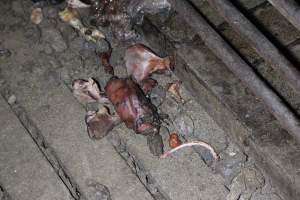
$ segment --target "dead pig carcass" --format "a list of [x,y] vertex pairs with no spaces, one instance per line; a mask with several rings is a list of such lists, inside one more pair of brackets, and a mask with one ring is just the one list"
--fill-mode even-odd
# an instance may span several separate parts
[[[134,130],[136,134],[141,134],[147,136],[148,145],[153,155],[161,155],[163,152],[163,144],[162,139],[159,133],[162,119],[167,115],[160,115],[156,107],[152,104],[150,99],[146,95],[150,93],[157,84],[156,80],[150,78],[151,74],[156,73],[162,73],[170,71],[174,68],[175,61],[173,56],[162,58],[156,55],[148,48],[141,44],[131,45],[127,50],[125,58],[127,71],[130,77],[120,78],[114,76],[113,68],[109,62],[111,51],[100,55],[102,63],[105,68],[105,72],[113,76],[107,83],[103,93],[93,79],[86,81],[80,79],[73,81],[73,94],[79,101],[88,103],[93,102],[102,102],[102,108],[97,111],[89,111],[86,116],[86,123],[88,128],[89,136],[96,139],[100,139],[107,135],[117,124],[124,123],[130,129]],[[108,108],[103,105],[109,101],[118,115],[111,115]]]

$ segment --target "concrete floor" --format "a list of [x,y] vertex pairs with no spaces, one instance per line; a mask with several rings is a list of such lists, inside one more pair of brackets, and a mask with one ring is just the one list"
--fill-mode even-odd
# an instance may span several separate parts
[[[84,121],[85,109],[73,96],[69,88],[72,79],[94,77],[103,87],[108,78],[94,53],[95,46],[85,41],[68,25],[60,21],[57,15],[60,7],[43,6],[44,19],[40,25],[32,24],[29,17],[33,6],[32,1],[13,0],[15,1],[3,0],[0,4],[0,13],[4,13],[0,19],[0,48],[8,49],[10,53],[0,54],[0,119],[2,126],[0,133],[0,187],[0,199],[32,200],[57,199],[81,199],[98,200],[103,199],[124,200],[143,199],[232,200],[245,199],[258,200],[269,199],[275,200],[280,199],[269,181],[256,166],[251,157],[246,155],[228,138],[224,132],[186,90],[182,88],[183,97],[188,102],[183,105],[177,103],[169,94],[159,109],[169,114],[171,119],[182,126],[169,126],[170,131],[176,131],[187,141],[200,139],[206,141],[215,147],[221,158],[219,162],[214,162],[206,151],[200,148],[185,149],[164,160],[155,157],[150,154],[145,137],[136,134],[122,126],[114,129],[111,135],[99,141],[93,141],[89,139]],[[123,58],[126,47],[131,43],[140,42],[148,44],[142,37],[137,41],[122,43],[113,38],[109,30],[104,30],[113,47],[112,63],[118,76],[126,76]],[[165,86],[169,81],[179,79],[174,75],[171,77],[155,76],[161,86]],[[162,130],[163,140],[167,142],[167,133]],[[169,148],[165,142],[165,151]]]

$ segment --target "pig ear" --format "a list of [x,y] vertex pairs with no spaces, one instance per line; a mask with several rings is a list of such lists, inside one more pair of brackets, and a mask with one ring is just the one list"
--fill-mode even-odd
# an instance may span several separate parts
[[73,91],[73,95],[77,98],[78,101],[84,104],[93,102],[100,101],[102,98],[100,94],[100,90],[96,82],[91,78],[89,78],[88,81],[80,79],[74,80],[72,86]]
[[175,62],[175,58],[172,56],[162,58],[158,56],[152,51],[148,48],[143,45],[139,44],[135,44],[137,45],[130,46],[126,51],[125,58],[127,71],[129,75],[131,75],[137,82],[141,82],[142,81],[151,75],[151,74],[156,72],[161,73],[168,71],[171,71],[174,67]]
[[107,107],[103,107],[97,112],[93,111],[89,111],[86,115],[85,119],[87,127],[88,134],[91,139],[101,139],[110,133],[111,130],[120,123],[120,121],[119,117],[110,115]]

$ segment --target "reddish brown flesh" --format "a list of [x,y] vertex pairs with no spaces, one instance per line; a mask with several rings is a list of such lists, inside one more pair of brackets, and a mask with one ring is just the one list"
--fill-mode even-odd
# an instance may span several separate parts
[[106,52],[104,52],[98,53],[98,55],[100,59],[102,65],[103,65],[105,72],[106,73],[113,75],[114,75],[114,71],[113,67],[110,63],[110,58],[112,53],[112,49],[110,49]]
[[86,116],[85,119],[88,131],[89,136],[94,139],[101,139],[110,133],[111,130],[120,123],[120,119],[118,117],[109,115],[108,113],[98,113],[91,111],[89,111]]
[[155,112],[156,112],[150,104],[151,104],[147,99],[142,91],[137,84],[130,79],[122,79],[112,78],[107,84],[105,88],[105,93],[106,91],[107,96],[114,106],[116,111],[120,118],[126,125],[128,128],[133,129],[136,133],[143,134],[153,134],[158,132],[159,126],[153,122],[141,122],[140,120],[146,116],[155,118]]
[[179,137],[176,133],[172,133],[171,135],[170,133],[169,140],[169,145],[172,149],[177,147],[178,146],[182,144],[181,139],[180,141]]
[[145,94],[149,94],[153,88],[157,86],[158,84],[158,83],[155,79],[149,78],[146,79],[140,83],[141,87],[141,88]]
[[137,45],[130,46],[126,51],[125,59],[126,63],[126,66],[128,74],[132,76],[134,80],[138,82],[142,81],[148,77],[153,73],[163,73],[167,71],[173,70],[175,62],[175,58],[173,56],[169,56],[164,58],[161,58],[156,55],[148,48],[141,44],[135,44]]

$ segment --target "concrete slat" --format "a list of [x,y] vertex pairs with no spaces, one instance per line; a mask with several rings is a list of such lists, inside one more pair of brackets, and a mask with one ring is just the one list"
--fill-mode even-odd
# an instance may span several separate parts
[[35,199],[44,200],[63,200],[72,199],[68,191],[52,168],[28,134],[17,118],[10,109],[8,105],[0,95],[0,122],[1,126],[0,133],[0,181],[8,192],[12,199],[19,200],[31,200]]
[[90,189],[88,185],[89,182],[96,182],[107,186],[110,191],[112,199],[116,200],[120,199],[138,199],[152,199],[150,193],[146,190],[123,160],[114,149],[112,145],[105,138],[100,141],[92,141],[88,136],[84,120],[85,112],[83,108],[75,99],[66,86],[61,85],[48,91],[25,89],[20,101],[23,106],[24,106],[30,117],[40,130],[48,144],[52,147],[71,178],[79,187],[82,197],[88,198]]

